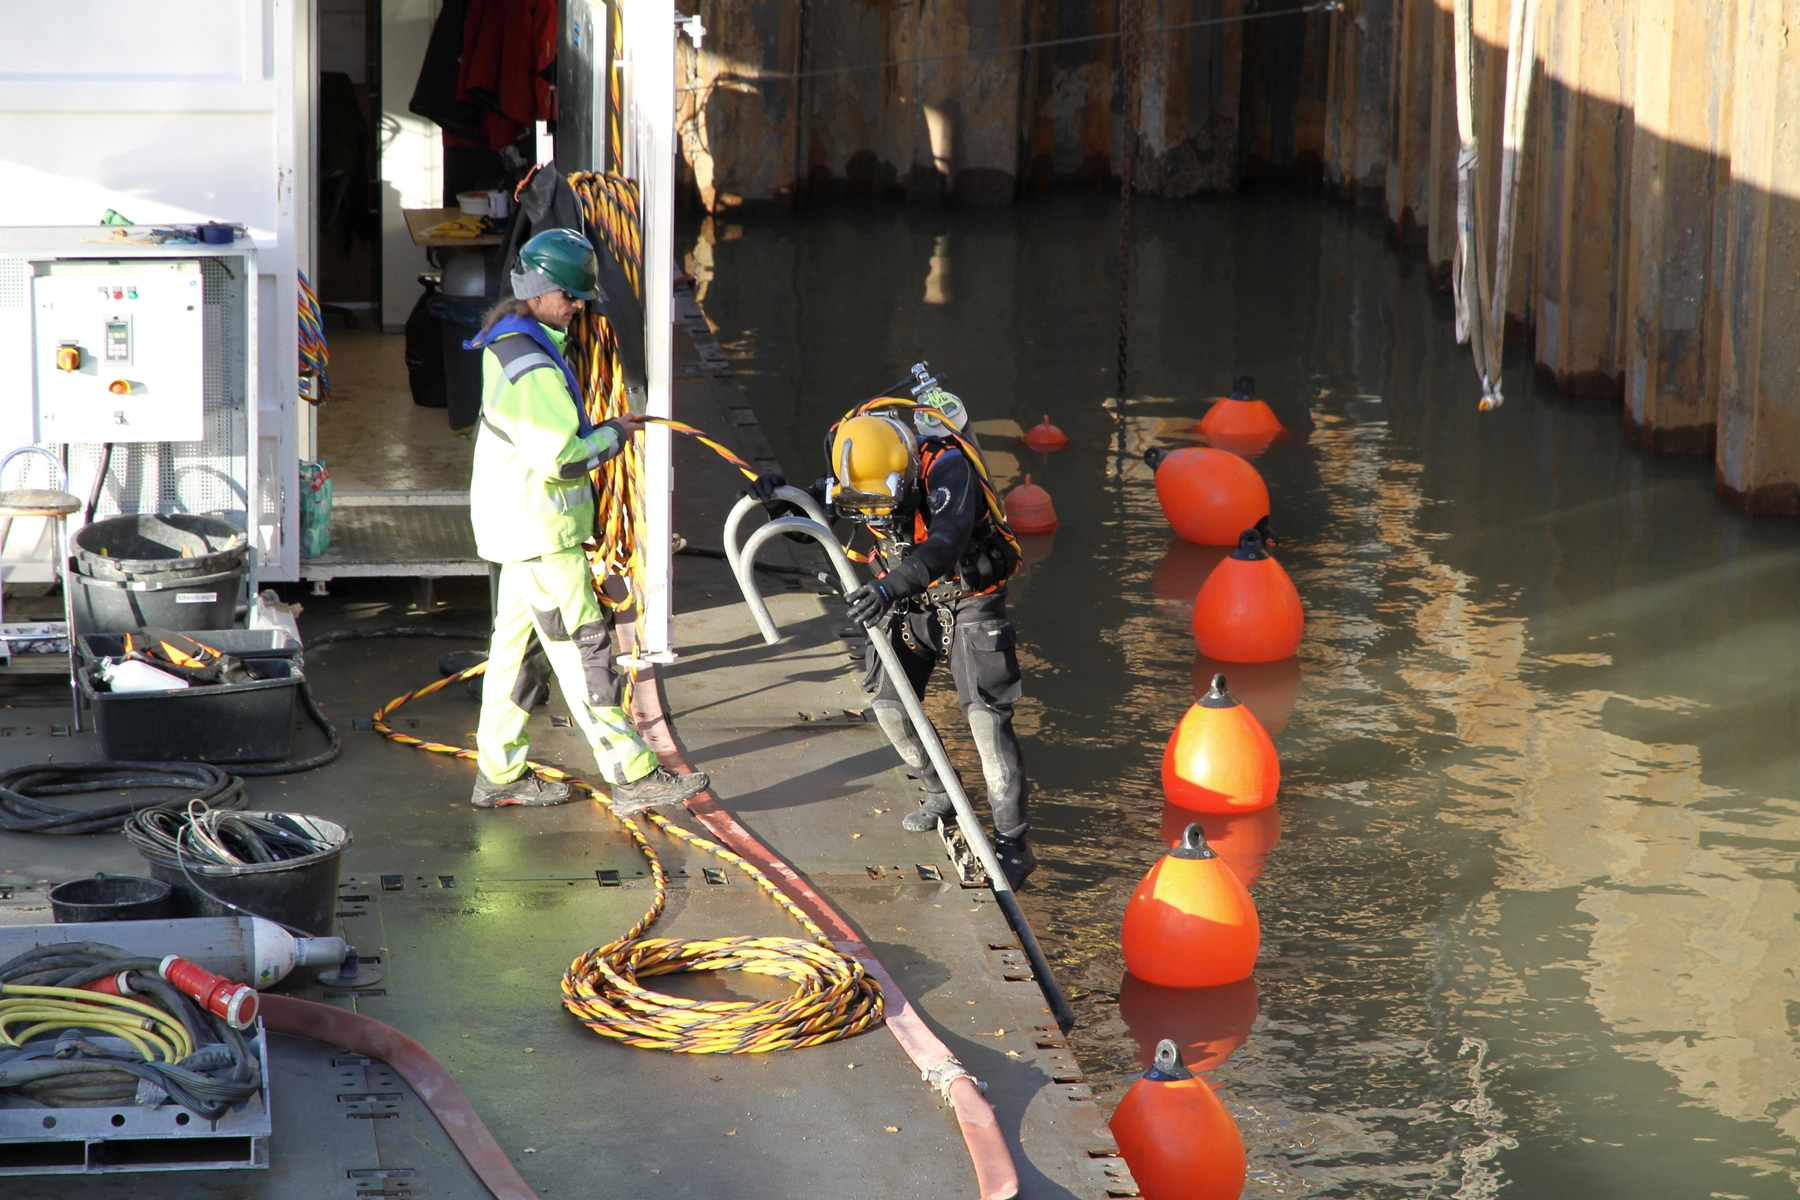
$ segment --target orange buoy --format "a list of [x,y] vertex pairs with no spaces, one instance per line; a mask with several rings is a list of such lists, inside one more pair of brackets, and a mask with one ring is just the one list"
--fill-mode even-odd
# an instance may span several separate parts
[[1271,662],[1295,655],[1303,634],[1304,614],[1298,593],[1283,568],[1267,554],[1263,530],[1252,528],[1242,531],[1237,550],[1214,570],[1199,592],[1193,609],[1192,628],[1201,655],[1233,663]]
[[1270,735],[1281,732],[1299,696],[1302,684],[1301,666],[1296,656],[1267,663],[1245,663],[1231,664],[1199,654],[1190,672],[1196,701],[1208,692],[1212,676],[1224,670],[1229,670],[1233,694],[1252,712]]
[[1216,674],[1208,692],[1188,710],[1169,739],[1162,760],[1162,783],[1168,803],[1198,812],[1213,813],[1249,812],[1274,804],[1281,774],[1273,742],[1256,717],[1229,692],[1225,675]]
[[1216,448],[1185,447],[1166,452],[1154,446],[1145,452],[1145,459],[1153,469],[1158,497],[1169,523],[1183,539],[1203,544],[1229,546],[1237,543],[1239,531],[1266,517],[1270,511],[1268,490],[1257,470],[1241,457]]
[[1124,914],[1121,941],[1127,970],[1144,981],[1172,987],[1213,987],[1235,982],[1251,975],[1260,947],[1260,926],[1255,906],[1244,884],[1208,845],[1199,822],[1187,826],[1181,843],[1152,867],[1130,897]]
[[1228,548],[1194,543],[1178,536],[1172,538],[1152,574],[1151,586],[1153,595],[1160,600],[1180,603],[1184,609],[1189,608],[1205,580],[1222,559],[1230,552]]
[[1214,403],[1198,423],[1197,430],[1209,438],[1222,437],[1237,439],[1272,438],[1283,431],[1283,427],[1271,408],[1263,401],[1254,397],[1254,381],[1249,375],[1241,375],[1234,381],[1232,393]]
[[[1208,844],[1248,889],[1254,887],[1264,869],[1269,852],[1281,839],[1280,805],[1272,805],[1252,812],[1231,815],[1209,814],[1198,817]],[[1195,812],[1165,803],[1160,830],[1165,843],[1172,849],[1182,843],[1186,826],[1197,821]]]
[[1169,988],[1144,982],[1126,972],[1121,981],[1117,998],[1120,1015],[1137,1047],[1135,1056],[1144,1067],[1152,1066],[1157,1042],[1164,1038],[1175,1041],[1180,1057],[1192,1071],[1205,1072],[1222,1065],[1249,1037],[1260,1008],[1255,978],[1216,988]]
[[1051,452],[1065,447],[1069,442],[1069,438],[1057,427],[1051,424],[1046,414],[1039,425],[1030,428],[1023,436],[1023,440],[1027,447],[1042,452]]
[[1023,482],[1005,495],[1005,508],[1008,522],[1016,533],[1023,535],[1051,533],[1057,529],[1058,522],[1051,499],[1047,491],[1031,482],[1031,478],[1028,474]]
[[1239,1200],[1247,1177],[1247,1160],[1242,1138],[1233,1118],[1213,1089],[1184,1066],[1174,1041],[1159,1041],[1151,1069],[1133,1083],[1108,1123],[1144,1200]]

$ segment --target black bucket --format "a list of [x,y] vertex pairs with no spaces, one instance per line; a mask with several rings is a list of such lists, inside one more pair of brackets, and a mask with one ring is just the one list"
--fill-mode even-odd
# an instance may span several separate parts
[[129,632],[153,626],[182,632],[225,629],[232,627],[246,566],[241,564],[220,573],[196,577],[181,576],[167,573],[126,580],[100,579],[76,572],[65,575],[65,586],[70,587],[77,631],[86,634]]
[[51,888],[49,896],[54,922],[58,924],[113,921],[165,919],[173,914],[172,886],[158,879],[124,875],[101,875],[68,881]]
[[129,580],[163,576],[170,578],[206,576],[244,567],[248,558],[247,535],[226,519],[190,514],[165,514],[134,514],[110,518],[84,526],[72,536],[77,572],[90,578],[106,580]]
[[322,837],[334,843],[330,849],[306,857],[277,862],[236,866],[197,862],[184,856],[182,860],[138,848],[151,865],[151,876],[172,886],[176,917],[211,917],[250,914],[266,918],[314,936],[331,936],[336,918],[340,860],[351,839],[349,831],[337,823],[316,816],[286,814],[314,826]]

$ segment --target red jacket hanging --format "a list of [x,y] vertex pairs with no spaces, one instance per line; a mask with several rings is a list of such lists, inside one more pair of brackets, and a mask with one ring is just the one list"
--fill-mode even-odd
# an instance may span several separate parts
[[496,150],[513,143],[537,121],[555,117],[553,76],[560,27],[556,0],[469,0],[464,26],[464,41],[456,95],[482,109],[481,127],[489,147]]

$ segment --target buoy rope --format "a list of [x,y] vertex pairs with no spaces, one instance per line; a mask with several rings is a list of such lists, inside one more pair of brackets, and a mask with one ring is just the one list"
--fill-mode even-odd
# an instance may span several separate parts
[[[668,901],[666,871],[636,817],[615,817],[649,864],[653,893],[649,907],[627,933],[574,959],[561,984],[564,1006],[593,1031],[633,1046],[685,1053],[757,1053],[826,1043],[859,1034],[883,1022],[885,1009],[881,989],[856,959],[839,951],[822,929],[765,872],[722,845],[688,830],[655,811],[642,814],[661,831],[740,870],[802,927],[811,940],[786,937],[733,937],[699,940],[644,937]],[[641,986],[639,979],[682,972],[738,970],[785,979],[796,986],[791,996],[771,1001],[694,1001]],[[388,721],[403,705],[485,672],[485,662],[397,697],[374,712],[373,729],[394,742],[425,751],[473,761],[475,750],[400,733]],[[529,767],[544,779],[565,782],[605,805],[605,797],[591,783],[556,767],[530,761]]]

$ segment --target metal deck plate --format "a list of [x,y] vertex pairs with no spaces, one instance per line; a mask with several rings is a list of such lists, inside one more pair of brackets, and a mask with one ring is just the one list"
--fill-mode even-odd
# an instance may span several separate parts
[[353,576],[428,577],[487,574],[487,564],[477,556],[467,505],[355,505],[333,509],[331,546],[322,554],[301,560],[300,574],[306,579],[328,579]]

